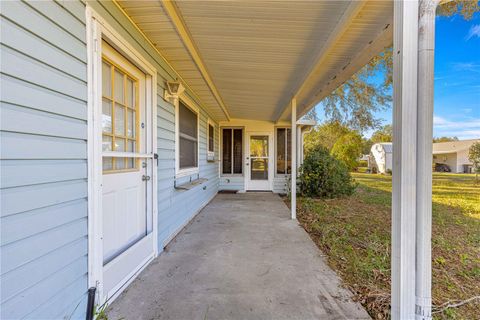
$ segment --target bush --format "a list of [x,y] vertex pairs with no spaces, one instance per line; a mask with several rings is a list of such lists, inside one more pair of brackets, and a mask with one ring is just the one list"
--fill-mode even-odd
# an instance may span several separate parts
[[300,169],[299,182],[298,190],[301,196],[327,198],[333,198],[352,194],[356,188],[356,184],[350,174],[347,166],[341,161],[332,156],[327,149],[321,146],[317,146],[308,152]]

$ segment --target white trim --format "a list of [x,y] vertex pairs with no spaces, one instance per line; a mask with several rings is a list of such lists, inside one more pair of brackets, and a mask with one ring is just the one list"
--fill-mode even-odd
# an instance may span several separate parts
[[[101,95],[102,87],[101,74],[102,52],[101,46],[103,38],[107,39],[112,46],[124,55],[146,75],[145,84],[147,91],[145,104],[146,108],[146,118],[150,123],[146,132],[146,154],[138,154],[134,156],[149,158],[157,150],[156,131],[157,72],[154,66],[150,63],[135,49],[125,40],[87,3],[86,7],[87,53],[88,123],[87,148],[88,156],[87,162],[88,166],[88,286],[97,287],[97,304],[103,304],[106,299],[103,287],[103,250],[102,239],[103,235],[102,202],[102,172],[101,127]],[[158,256],[158,229],[157,176],[156,163],[152,160],[148,172],[152,177],[150,193],[147,187],[147,210],[152,211],[152,257]],[[122,291],[133,278],[122,282]],[[144,264],[135,274],[145,267]],[[112,296],[108,301],[113,301]],[[116,296],[121,292],[117,292]]]
[[[175,178],[179,178],[191,175],[199,174],[200,160],[200,110],[198,106],[190,99],[183,93],[179,98],[179,99],[175,99],[174,103],[175,111]],[[190,168],[180,169],[180,143],[179,110],[179,106],[180,100],[181,100],[184,105],[197,115],[197,166]]]
[[[249,157],[248,158],[248,163],[246,158],[244,164],[245,173],[244,186],[246,191],[273,191],[274,175],[275,167],[270,164],[274,163],[273,154],[274,146],[271,145],[274,144],[274,132],[268,131],[248,131],[245,136],[245,158]],[[269,145],[268,150],[268,163],[269,161],[268,170],[268,185],[267,189],[263,189],[252,187],[251,173],[250,164],[250,136],[268,136]]]

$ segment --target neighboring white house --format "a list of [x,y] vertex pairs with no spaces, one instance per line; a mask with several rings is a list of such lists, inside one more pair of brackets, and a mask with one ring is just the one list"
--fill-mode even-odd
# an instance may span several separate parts
[[391,142],[387,142],[383,143],[377,143],[372,146],[371,151],[369,165],[370,170],[375,167],[378,173],[385,173],[389,170],[392,171],[392,155],[393,147]]
[[472,144],[476,142],[480,142],[480,139],[470,139],[472,140],[453,141],[449,142],[433,143],[433,162],[438,163],[442,163],[448,165],[453,173],[472,173],[472,164],[468,157],[469,149]]

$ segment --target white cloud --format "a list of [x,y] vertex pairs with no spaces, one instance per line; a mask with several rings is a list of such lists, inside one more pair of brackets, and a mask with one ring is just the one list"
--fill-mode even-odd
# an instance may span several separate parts
[[473,37],[480,37],[480,25],[472,25],[466,37],[465,38],[466,41],[470,40]]
[[443,136],[455,136],[461,139],[469,139],[480,138],[480,118],[473,118],[457,121],[451,121],[439,116],[434,116],[434,136],[438,137]]

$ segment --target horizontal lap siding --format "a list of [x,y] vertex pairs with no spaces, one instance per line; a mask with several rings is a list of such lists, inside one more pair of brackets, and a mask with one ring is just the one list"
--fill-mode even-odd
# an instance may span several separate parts
[[288,189],[289,189],[287,185],[289,182],[289,175],[279,175],[274,177],[273,186],[273,192],[276,193],[282,194],[286,194]]
[[220,176],[219,190],[234,191],[239,191],[244,190],[244,177],[242,176]]
[[87,122],[87,78],[84,6],[81,2],[64,2],[45,1],[28,3],[16,1],[2,2],[1,29],[1,82],[2,92],[0,104],[1,174],[1,296],[1,319],[35,318],[52,319],[68,317],[75,319],[84,318],[87,284]]
[[[2,3],[1,83],[2,91],[0,108],[1,116],[1,244],[1,318],[65,318],[84,318],[87,286],[87,228],[87,78],[85,31],[85,5],[80,1],[53,1],[29,3],[17,1]],[[199,164],[200,178],[208,179],[205,183],[187,191],[175,190],[175,118],[173,106],[163,100],[164,81],[176,79],[175,73],[148,44],[112,2],[90,2],[95,11],[101,16],[157,69],[158,83],[157,127],[158,161],[158,204],[159,250],[218,192],[218,162],[206,162],[206,138],[208,115],[204,110],[200,112]],[[215,130],[215,158],[218,159],[218,130]],[[194,95],[187,92],[190,98],[195,100]],[[182,183],[187,177],[176,182]]]

